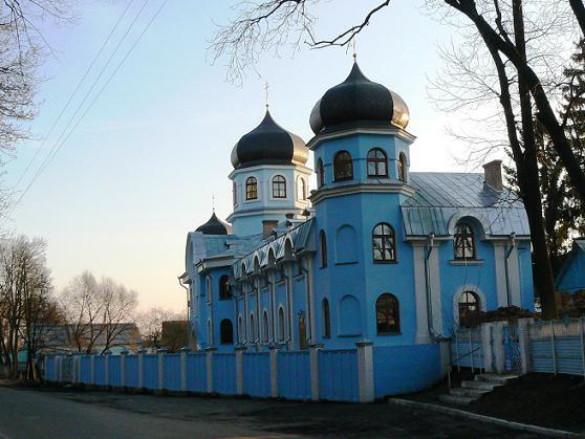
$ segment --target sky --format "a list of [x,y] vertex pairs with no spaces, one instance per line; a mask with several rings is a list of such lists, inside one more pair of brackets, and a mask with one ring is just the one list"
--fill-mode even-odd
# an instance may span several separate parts
[[[230,154],[234,144],[261,121],[265,110],[264,83],[268,81],[270,110],[277,123],[308,141],[312,137],[308,122],[311,108],[327,89],[343,81],[352,66],[352,53],[342,48],[312,50],[303,45],[297,50],[284,46],[276,56],[273,52],[262,54],[256,72],[248,72],[240,86],[226,82],[226,59],[215,62],[208,48],[219,24],[227,23],[234,14],[231,0],[120,0],[109,2],[87,1],[79,10],[77,23],[65,25],[44,24],[43,35],[54,51],[39,71],[44,79],[38,89],[39,115],[29,126],[35,138],[17,144],[17,155],[4,166],[3,183],[19,197],[30,183],[30,187],[0,226],[14,233],[42,237],[47,241],[47,258],[57,292],[83,270],[110,277],[139,293],[140,309],[158,306],[176,311],[186,310],[186,294],[176,278],[185,271],[184,254],[187,233],[206,221],[212,213],[212,196],[217,214],[225,219],[231,211]],[[391,7],[378,15],[356,42],[359,65],[367,76],[400,94],[410,108],[411,122],[407,130],[418,137],[411,150],[411,171],[469,171],[469,165],[461,165],[462,146],[446,133],[447,128],[459,122],[455,115],[436,111],[426,89],[442,67],[437,47],[451,42],[451,29],[434,21],[411,0],[396,0]],[[356,20],[355,0],[323,1],[317,10],[320,35],[329,36]],[[119,25],[67,108],[69,99],[120,17]],[[56,145],[57,152],[37,178],[31,180]],[[375,1],[359,0],[364,10]]]

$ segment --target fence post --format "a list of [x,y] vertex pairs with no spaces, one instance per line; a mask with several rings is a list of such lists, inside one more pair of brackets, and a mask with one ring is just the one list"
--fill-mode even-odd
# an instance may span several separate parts
[[492,347],[490,341],[490,325],[492,325],[488,323],[484,323],[480,325],[481,336],[481,340],[484,357],[484,362],[483,367],[486,372],[491,372],[493,368],[491,360],[492,358]]
[[217,349],[213,348],[208,348],[207,352],[206,353],[206,361],[207,383],[207,392],[212,394],[213,390],[213,357],[214,351]]
[[105,366],[104,375],[104,383],[105,387],[108,387],[110,382],[109,371],[109,360],[111,352],[108,350],[104,353],[105,357],[104,362]]
[[585,336],[584,332],[585,330],[583,322],[583,318],[582,316],[579,320],[580,335],[581,347],[582,364],[583,368],[583,374],[585,380],[585,344],[584,340]]
[[90,383],[91,385],[95,385],[96,384],[95,375],[95,354],[91,353],[87,355],[90,355]]
[[144,355],[145,351],[144,349],[140,349],[137,351],[138,355],[137,368],[138,368],[137,372],[138,380],[138,388],[143,390],[144,386],[144,378],[143,373]]
[[557,375],[557,367],[556,350],[555,343],[554,328],[554,324],[551,320],[550,324],[551,332],[551,346],[553,365],[553,371],[554,375]]
[[187,391],[187,366],[188,354],[191,350],[187,347],[182,347],[180,354],[180,360],[181,382],[180,389],[183,393]]
[[518,320],[519,344],[520,353],[520,357],[522,365],[522,373],[525,374],[529,372],[531,368],[530,365],[530,332],[529,325],[533,323],[535,319],[529,318],[523,318]]
[[503,329],[506,322],[495,322],[493,329],[493,345],[492,345],[494,361],[494,366],[495,372],[500,373],[504,370],[505,366],[505,355],[503,339]]
[[309,348],[310,370],[311,386],[311,392],[312,400],[316,401],[319,400],[319,367],[318,358],[319,352],[322,348],[322,345],[311,345]]
[[81,382],[81,354],[79,353],[75,353],[74,358],[74,369],[73,382],[78,386]]
[[157,369],[158,375],[158,389],[161,393],[164,389],[164,361],[165,355],[167,351],[165,348],[159,348],[157,351],[158,356],[157,354],[158,365]]
[[57,380],[60,384],[63,380],[63,361],[62,356],[59,356],[58,359],[58,380]]
[[129,352],[129,351],[125,349],[121,351],[120,366],[120,387],[125,389],[126,385],[126,358]]
[[244,392],[244,365],[243,367],[244,359],[244,353],[247,349],[245,345],[239,344],[236,348],[235,357],[236,355],[236,393],[241,396]]
[[364,341],[356,343],[357,350],[359,393],[359,401],[362,403],[374,401],[375,392],[374,385],[373,351],[373,343],[370,341]]
[[271,346],[269,351],[270,359],[270,368],[271,390],[271,397],[276,398],[279,396],[278,383],[278,355],[279,351],[277,346]]

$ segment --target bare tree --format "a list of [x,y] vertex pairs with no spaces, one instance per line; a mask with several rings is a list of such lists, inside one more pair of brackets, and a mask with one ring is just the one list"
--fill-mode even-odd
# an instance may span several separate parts
[[91,353],[98,345],[102,353],[110,349],[119,337],[134,329],[134,312],[138,303],[136,292],[128,289],[109,278],[104,278],[100,283],[96,280],[94,275],[87,271],[72,280],[59,296],[60,305],[65,317],[68,338],[72,348],[80,352]]
[[185,315],[178,313],[159,307],[152,307],[147,311],[140,313],[137,319],[139,329],[144,341],[143,344],[147,347],[157,349],[163,346],[162,341],[163,322],[185,320]]

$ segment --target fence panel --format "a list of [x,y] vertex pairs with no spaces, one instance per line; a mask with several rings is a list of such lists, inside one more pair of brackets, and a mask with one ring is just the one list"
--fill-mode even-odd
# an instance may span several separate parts
[[359,401],[359,386],[358,375],[357,350],[330,350],[328,351],[319,351],[318,356],[319,373],[320,399],[342,401]]
[[80,358],[80,382],[84,384],[92,384],[91,381],[91,357],[87,355],[85,355]]
[[138,375],[138,355],[127,355],[125,361],[125,386],[132,388],[138,388],[139,384]]
[[118,355],[109,355],[108,362],[108,371],[109,375],[108,376],[109,380],[108,385],[115,387],[121,387],[122,383],[121,382],[121,357]]
[[101,355],[95,355],[94,364],[95,369],[94,374],[95,372],[95,385],[104,386],[105,384],[105,357]]
[[170,391],[181,391],[181,361],[180,354],[170,353],[172,354],[164,354],[163,363],[163,388]]
[[237,393],[236,376],[236,366],[235,353],[213,353],[213,390],[218,393],[228,395],[233,395]]
[[145,389],[156,390],[159,388],[158,381],[158,359],[156,354],[152,354],[146,355],[146,353],[143,357],[143,386]]
[[287,352],[283,351],[278,353],[278,386],[279,396],[291,399],[311,399],[311,394],[310,361],[308,352]]
[[207,378],[206,355],[205,353],[189,353],[187,357],[187,390],[193,392],[207,392]]
[[551,322],[538,322],[529,326],[530,352],[532,371],[547,373],[559,373],[575,375],[585,375],[585,362],[584,321],[577,318]]
[[57,366],[56,368],[57,360],[57,355],[46,355],[45,358],[44,368],[45,380],[50,381],[57,381]]
[[249,352],[251,353],[244,353],[243,362],[244,384],[244,393],[251,396],[262,397],[270,397],[271,395],[270,354],[268,352],[256,353]]

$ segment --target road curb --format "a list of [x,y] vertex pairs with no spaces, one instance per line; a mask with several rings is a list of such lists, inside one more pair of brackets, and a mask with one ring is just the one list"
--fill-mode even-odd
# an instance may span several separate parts
[[435,404],[415,401],[397,398],[391,398],[387,401],[392,404],[414,408],[418,408],[456,416],[475,420],[512,429],[546,435],[549,437],[570,438],[585,438],[583,435],[567,431],[547,428],[534,425],[520,423],[478,414],[458,409],[443,406]]

